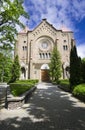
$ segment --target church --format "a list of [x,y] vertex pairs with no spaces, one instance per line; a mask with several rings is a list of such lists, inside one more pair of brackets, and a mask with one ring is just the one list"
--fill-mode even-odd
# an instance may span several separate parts
[[57,46],[57,48],[59,52],[61,57],[62,69],[62,79],[66,79],[69,78],[69,69],[68,71],[70,60],[70,53],[71,49],[75,44],[75,42],[73,32],[65,28],[58,30],[51,24],[46,20],[48,19],[43,19],[39,25],[37,27],[32,30],[30,30],[26,27],[25,29],[18,33],[17,43],[16,44],[15,51],[15,55],[17,55],[19,56],[19,60],[21,68],[21,72],[20,79],[37,79],[40,81],[49,81],[49,75],[48,73],[49,69],[49,65],[52,51],[54,46]]

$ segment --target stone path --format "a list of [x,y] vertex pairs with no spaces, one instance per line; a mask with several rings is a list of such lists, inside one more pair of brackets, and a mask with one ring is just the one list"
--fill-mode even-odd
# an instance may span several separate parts
[[28,100],[27,104],[23,104],[25,105],[21,108],[16,109],[18,110],[10,110],[2,109],[0,112],[0,130],[85,130],[85,104],[83,103],[71,96],[71,94],[64,92],[58,88],[58,87],[51,84],[41,83],[42,84],[38,84],[37,89],[31,98],[29,99]]

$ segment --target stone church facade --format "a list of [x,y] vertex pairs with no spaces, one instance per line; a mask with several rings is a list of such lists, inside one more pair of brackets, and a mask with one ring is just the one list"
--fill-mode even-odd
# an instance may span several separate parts
[[62,76],[61,78],[65,79],[69,77],[69,71],[68,73],[69,63],[70,51],[72,47],[75,44],[74,39],[73,32],[68,30],[62,30],[64,29],[58,30],[55,28],[49,23],[48,23],[46,19],[43,19],[39,25],[31,31],[26,28],[22,31],[19,34],[18,32],[18,37],[15,49],[15,55],[18,55],[21,67],[21,74],[20,79],[38,79],[41,81],[45,81],[49,80],[48,72],[49,70],[49,65],[52,51],[54,46],[57,46],[58,50],[60,53],[62,65]]

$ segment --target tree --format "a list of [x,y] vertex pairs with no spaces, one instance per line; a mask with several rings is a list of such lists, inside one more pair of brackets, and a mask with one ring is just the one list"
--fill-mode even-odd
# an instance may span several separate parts
[[53,49],[51,57],[51,61],[49,65],[50,69],[50,75],[52,79],[52,81],[53,81],[57,83],[58,83],[59,79],[61,76],[61,61],[59,51],[58,52],[56,45]]
[[19,62],[18,55],[16,55],[14,61],[13,65],[12,66],[12,76],[10,82],[15,82],[13,81],[19,80],[20,74],[20,66]]
[[81,81],[81,59],[82,58],[78,57],[76,47],[75,46],[71,49],[70,56],[70,80],[69,78],[71,90],[74,89],[72,87],[79,84]]
[[83,58],[82,61],[81,70],[82,78],[82,82],[85,83],[85,58]]
[[24,25],[20,22],[19,18],[21,17],[19,16],[22,16],[26,18],[29,18],[28,14],[24,11],[24,9],[22,5],[23,4],[23,0],[0,0],[0,48],[1,46],[4,50],[4,46],[5,46],[10,49],[12,48],[12,44],[14,45],[16,41],[16,37],[17,31],[16,26],[19,25],[20,27],[24,27]]
[[0,82],[9,82],[9,81],[11,77],[11,73],[12,61],[11,57],[7,55],[8,56],[4,56],[4,55],[0,53]]

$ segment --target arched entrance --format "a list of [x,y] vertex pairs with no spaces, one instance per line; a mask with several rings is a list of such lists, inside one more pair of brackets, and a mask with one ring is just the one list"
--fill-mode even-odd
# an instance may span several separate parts
[[41,81],[44,82],[49,82],[50,80],[49,72],[49,68],[48,64],[43,64],[41,67]]
[[24,67],[22,67],[21,70],[21,79],[26,79],[26,71]]

